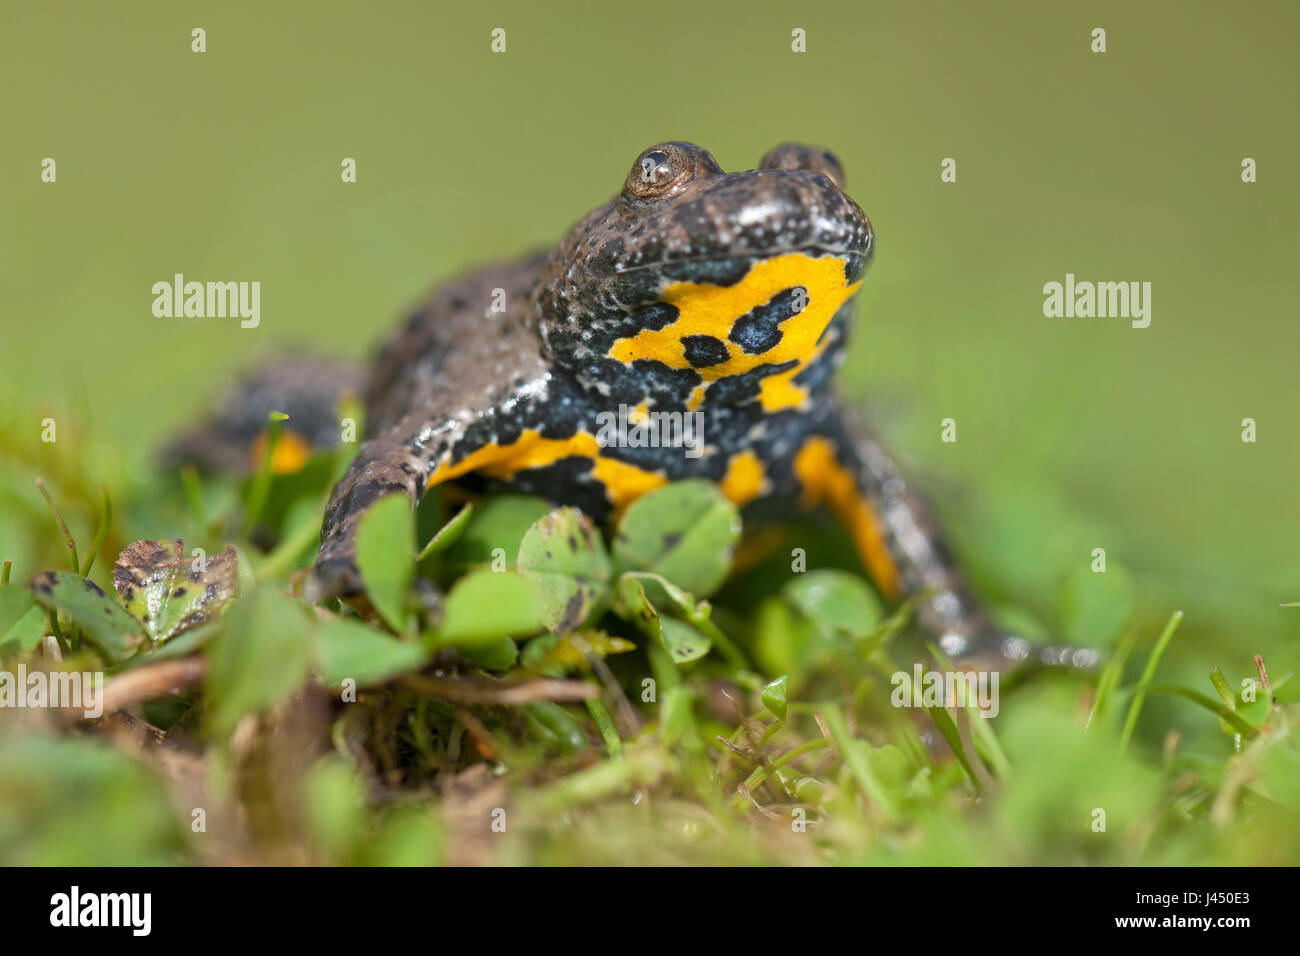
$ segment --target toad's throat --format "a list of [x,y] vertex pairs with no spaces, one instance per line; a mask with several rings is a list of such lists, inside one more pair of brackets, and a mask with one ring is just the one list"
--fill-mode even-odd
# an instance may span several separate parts
[[824,345],[821,338],[839,308],[857,291],[861,282],[847,282],[844,259],[833,256],[813,257],[799,252],[758,261],[741,280],[729,286],[690,282],[675,283],[662,291],[661,300],[677,309],[676,319],[660,329],[647,329],[614,342],[607,355],[626,364],[639,360],[654,360],[675,369],[693,369],[702,379],[687,402],[689,409],[699,408],[711,383],[752,371],[763,366],[776,366],[782,369],[760,379],[759,399],[766,412],[801,406],[809,396],[793,379],[818,357]]

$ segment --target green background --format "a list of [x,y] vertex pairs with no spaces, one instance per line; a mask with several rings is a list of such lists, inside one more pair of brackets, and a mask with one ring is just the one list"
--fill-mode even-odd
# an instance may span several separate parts
[[[1202,676],[1211,661],[1248,674],[1250,653],[1283,651],[1292,667],[1300,611],[1276,606],[1300,598],[1295,298],[1297,109],[1294,45],[1300,13],[1296,3],[1091,3],[1071,11],[1059,4],[660,2],[651,4],[161,3],[6,4],[0,38],[0,80],[5,91],[0,197],[6,498],[37,501],[29,483],[44,451],[25,452],[48,414],[85,446],[86,482],[112,470],[140,476],[161,436],[199,409],[230,372],[275,349],[303,347],[362,357],[426,287],[475,263],[553,243],[582,213],[614,194],[639,150],[665,138],[699,141],[728,169],[751,168],[772,144],[793,138],[835,150],[880,238],[843,381],[933,497],[979,582],[996,597],[1032,609],[1051,626],[1060,582],[1101,547],[1134,574],[1145,629],[1179,606],[1189,613],[1179,639],[1198,649],[1180,665]],[[235,320],[154,319],[150,286],[177,271],[192,279],[261,281],[262,325],[246,331]],[[1154,318],[1144,331],[1117,319],[1044,319],[1042,286],[1070,272],[1082,279],[1151,281]],[[23,579],[43,557],[24,524],[0,521],[0,549]],[[958,420],[958,443],[939,443],[940,419]],[[359,183],[340,183],[341,158],[358,160]],[[1240,161],[1258,160],[1259,183],[1241,183]],[[1108,30],[1108,53],[1090,52],[1090,30]],[[942,158],[957,158],[958,182],[940,183]],[[58,183],[40,183],[40,161],[57,159]],[[1257,419],[1259,443],[1242,444],[1240,421]],[[508,52],[490,53],[491,28],[507,30]],[[207,29],[207,53],[189,51],[193,27]],[[807,30],[807,53],[790,52],[793,28]]]

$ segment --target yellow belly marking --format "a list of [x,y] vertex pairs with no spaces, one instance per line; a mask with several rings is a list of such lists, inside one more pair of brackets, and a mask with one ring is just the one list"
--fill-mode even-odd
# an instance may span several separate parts
[[[801,405],[807,398],[806,392],[791,380],[819,354],[818,341],[838,309],[856,292],[861,283],[846,283],[843,259],[830,256],[817,258],[794,252],[757,263],[741,281],[731,286],[682,282],[665,288],[661,299],[679,309],[677,320],[660,330],[646,330],[615,342],[607,354],[624,363],[648,358],[677,369],[694,369],[704,380],[687,401],[691,410],[699,407],[711,382],[750,371],[762,365],[798,362],[792,369],[763,378],[760,387],[760,399],[766,412]],[[770,301],[778,292],[800,286],[808,291],[808,307],[780,324],[781,340],[772,348],[760,354],[748,354],[727,338],[736,320]],[[722,363],[695,369],[686,358],[683,337],[706,334],[724,343],[728,357]]]
[[491,443],[473,451],[458,462],[440,465],[429,477],[426,488],[472,473],[479,473],[491,478],[508,481],[521,471],[547,466],[563,459],[576,456],[590,458],[593,462],[592,475],[605,486],[607,498],[617,513],[641,495],[667,482],[665,476],[601,455],[601,447],[594,436],[582,431],[566,439],[546,439],[537,430],[526,430],[515,441],[505,445]]
[[[284,429],[277,440],[271,455],[270,470],[272,474],[280,475],[297,473],[306,465],[312,454],[311,442],[304,436],[290,429]],[[264,459],[269,438],[267,432],[263,431],[256,439],[250,452],[254,470],[260,468]]]
[[899,599],[901,592],[898,569],[889,553],[878,515],[859,490],[853,474],[838,462],[831,443],[821,436],[807,439],[796,455],[793,464],[794,472],[802,487],[799,505],[808,509],[823,505],[849,530],[861,561],[884,596],[891,601]]
[[765,470],[756,453],[750,449],[731,456],[726,471],[719,485],[724,494],[738,506],[743,506],[757,497],[766,489],[767,483]]

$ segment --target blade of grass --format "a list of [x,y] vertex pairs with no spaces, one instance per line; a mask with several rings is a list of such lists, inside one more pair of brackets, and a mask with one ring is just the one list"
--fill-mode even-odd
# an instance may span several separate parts
[[460,538],[474,513],[475,507],[471,501],[462,506],[460,510],[435,533],[416,558],[418,564],[432,555],[446,550]]
[[587,708],[601,734],[610,757],[617,758],[622,756],[622,742],[609,713],[601,701],[595,698],[589,698],[586,702]]
[[[1220,669],[1216,665],[1210,673],[1210,679],[1224,706],[1227,710],[1236,712],[1236,697]],[[1242,742],[1242,734],[1239,732],[1232,734],[1234,749],[1240,750]]]
[[967,703],[965,710],[970,720],[978,753],[988,760],[999,778],[1005,778],[1010,770],[1010,762],[1001,747],[991,726],[990,720],[986,719],[977,705]]
[[959,763],[974,786],[979,790],[983,790],[980,778],[967,755],[958,729],[953,719],[943,706],[926,706],[927,711],[953,752]]
[[1210,679],[1220,697],[1224,707],[1231,711],[1236,711],[1236,697],[1220,669],[1216,665],[1210,673]]
[[1259,731],[1248,723],[1235,711],[1216,703],[1208,696],[1187,688],[1170,685],[1153,685],[1147,688],[1149,693],[1165,695],[1180,696],[1192,701],[1208,710],[1233,727],[1237,734],[1249,737],[1257,736]]
[[992,790],[995,783],[983,761],[972,735],[972,718],[968,706],[957,706],[955,713],[955,721],[959,737],[969,757],[969,762],[972,768],[977,775],[977,787],[982,793]]
[[731,667],[737,670],[749,670],[750,666],[744,654],[735,643],[731,641],[711,619],[706,602],[701,602],[696,609],[687,613],[687,618],[712,641],[713,645],[726,660]]
[[1091,726],[1094,720],[1102,711],[1103,706],[1113,692],[1119,681],[1136,642],[1136,632],[1130,628],[1121,639],[1115,653],[1099,676],[1093,704],[1085,724],[1085,734]]
[[867,799],[880,808],[886,818],[892,821],[898,819],[900,811],[856,746],[857,741],[850,735],[843,715],[837,705],[827,704],[820,712],[840,756]]
[[42,479],[36,478],[35,483],[38,490],[44,498],[50,511],[64,534],[66,542],[71,553],[72,569],[74,573],[80,574],[80,562],[75,540],[68,526],[56,506]]
[[[991,762],[999,776],[1004,776],[1010,768],[1010,764],[976,701],[960,700],[954,702],[964,710],[973,733],[973,757],[978,758],[983,757]],[[959,673],[960,669],[933,643],[927,643],[927,649],[948,673]],[[977,759],[971,761],[971,771],[977,771],[981,769]],[[963,693],[966,685],[960,684],[959,688]]]
[[774,760],[768,765],[755,768],[744,782],[745,791],[739,792],[731,801],[732,809],[741,810],[747,802],[745,792],[753,792],[772,774],[802,755],[831,746],[831,741],[825,738],[817,738],[798,745]]
[[1179,610],[1171,615],[1159,637],[1149,657],[1132,700],[1121,735],[1120,746],[1120,754],[1125,753],[1133,735],[1148,690],[1161,659],[1183,617],[1183,613]]
[[51,635],[53,636],[64,654],[71,653],[72,649],[70,640],[64,634],[58,622],[58,615],[52,608],[48,611],[47,618]]
[[180,466],[179,473],[185,498],[196,528],[201,529],[205,527],[206,513],[201,480],[197,470],[194,465],[187,463]]
[[268,417],[267,439],[264,453],[257,472],[250,485],[246,502],[246,531],[251,535],[259,520],[267,499],[273,475],[272,465],[275,451],[283,430],[282,422],[288,419],[288,415],[281,412],[272,412]]
[[319,538],[320,519],[310,522],[306,522],[278,544],[255,569],[255,576],[261,580],[272,580],[294,569],[297,556],[306,549],[308,545]]
[[112,506],[106,487],[101,486],[102,499],[103,503],[100,520],[84,565],[81,570],[82,577],[88,577],[91,569],[94,564],[99,550],[105,541],[112,519]]

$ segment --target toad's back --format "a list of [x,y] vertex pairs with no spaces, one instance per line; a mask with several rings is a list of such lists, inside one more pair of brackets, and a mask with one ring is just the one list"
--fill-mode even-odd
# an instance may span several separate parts
[[369,435],[381,435],[412,414],[425,417],[428,429],[443,427],[460,410],[471,411],[503,402],[547,371],[530,315],[537,277],[545,256],[537,254],[517,263],[485,267],[439,288],[408,319],[403,328],[380,348],[366,377],[363,394]]

